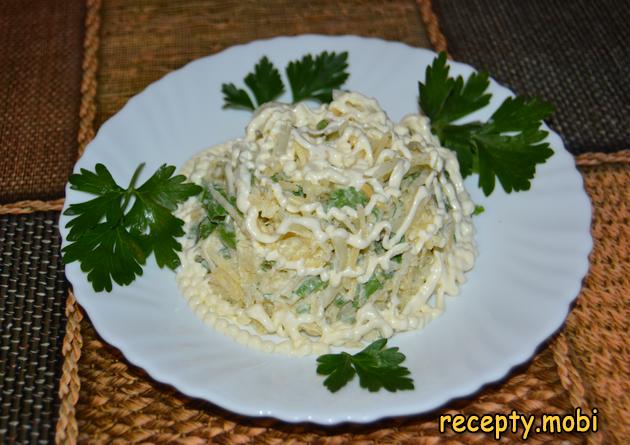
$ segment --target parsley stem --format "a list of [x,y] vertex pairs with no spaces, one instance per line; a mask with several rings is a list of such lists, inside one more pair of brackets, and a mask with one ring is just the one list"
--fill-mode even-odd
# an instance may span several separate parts
[[134,194],[135,190],[135,184],[141,172],[145,165],[145,163],[141,163],[136,169],[130,181],[129,185],[125,194],[125,199],[122,206],[123,212],[125,211],[128,205],[131,198]]

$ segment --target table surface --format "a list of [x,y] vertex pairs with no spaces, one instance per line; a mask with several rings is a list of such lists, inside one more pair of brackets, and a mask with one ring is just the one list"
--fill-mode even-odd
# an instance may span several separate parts
[[[613,1],[495,0],[290,1],[136,0],[68,0],[63,2],[7,0],[0,5],[0,114],[0,443],[50,443],[57,430],[78,428],[73,437],[87,443],[180,440],[202,437],[221,424],[222,442],[267,440],[330,441],[415,439],[434,430],[417,428],[418,422],[434,422],[436,414],[372,426],[370,431],[350,429],[329,431],[298,429],[267,422],[258,424],[186,399],[152,381],[141,371],[129,366],[116,351],[101,343],[86,319],[78,324],[77,314],[70,312],[70,328],[82,333],[83,343],[65,343],[67,286],[61,262],[57,220],[65,183],[79,152],[100,125],[146,85],[188,62],[238,43],[274,36],[312,33],[374,36],[424,47],[447,50],[452,57],[486,71],[519,94],[542,97],[553,104],[556,111],[548,124],[563,137],[568,150],[576,155],[595,209],[593,268],[559,341],[504,381],[478,395],[469,406],[491,409],[481,402],[500,396],[506,406],[518,406],[519,384],[529,378],[550,389],[556,399],[531,397],[562,410],[575,405],[577,395],[590,404],[601,404],[608,430],[590,441],[620,444],[630,431],[629,421],[615,416],[615,410],[630,409],[626,394],[630,348],[626,333],[630,325],[628,310],[630,256],[623,247],[628,246],[628,166],[630,142],[630,26],[630,2]],[[126,384],[145,420],[126,421],[121,411],[106,410],[104,406],[121,406],[130,400],[116,400],[107,386]],[[145,421],[164,418],[169,410],[194,418],[207,426],[187,430],[180,418],[177,431],[164,436],[169,427]],[[585,330],[598,317],[589,311],[603,312],[612,323]],[[60,391],[75,390],[79,401],[61,403]],[[583,382],[576,392],[566,388],[566,381]],[[445,408],[466,412],[462,400]],[[68,361],[73,347],[82,360]],[[574,367],[564,368],[559,357],[566,357]],[[585,438],[566,436],[569,442],[578,443]],[[456,439],[468,444],[479,436]],[[606,297],[615,296],[614,311]],[[71,375],[83,386],[72,386]],[[575,381],[565,370],[575,370]]]

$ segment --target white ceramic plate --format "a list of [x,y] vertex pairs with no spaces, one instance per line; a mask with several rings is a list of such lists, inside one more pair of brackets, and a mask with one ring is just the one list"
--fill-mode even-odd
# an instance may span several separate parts
[[[328,393],[316,371],[315,357],[294,358],[251,350],[214,331],[195,317],[177,288],[173,271],[160,269],[150,259],[143,276],[127,287],[115,287],[112,293],[94,293],[77,263],[69,264],[65,271],[77,298],[103,339],[120,349],[129,361],[143,368],[155,379],[172,385],[185,394],[207,400],[235,412],[252,416],[271,416],[287,421],[307,421],[330,424],[346,421],[366,422],[387,416],[413,414],[430,410],[453,398],[473,393],[482,385],[504,377],[511,368],[531,358],[537,346],[561,326],[586,274],[592,242],[590,235],[590,205],[573,160],[556,134],[551,133],[548,139],[556,154],[538,169],[531,191],[506,195],[499,185],[489,199],[482,196],[474,176],[465,181],[474,201],[485,206],[486,212],[475,218],[479,254],[477,262],[459,296],[448,299],[446,312],[422,331],[399,334],[389,341],[405,353],[416,387],[414,391],[370,393],[359,388],[357,378],[336,394]],[[243,134],[250,112],[222,109],[221,82],[234,81],[241,85],[243,77],[264,54],[282,69],[288,61],[323,50],[348,51],[351,76],[344,87],[375,97],[394,121],[417,110],[417,85],[436,53],[398,43],[350,36],[332,37],[308,35],[252,42],[191,63],[157,81],[129,101],[121,111],[104,124],[75,167],[93,169],[97,161],[105,164],[119,183],[126,185],[138,163],[147,162],[141,182],[163,162],[180,166],[197,151]],[[486,118],[511,92],[491,81],[492,105],[471,118]],[[88,199],[88,195],[66,188],[66,206]],[[473,68],[453,61],[451,73],[469,75]],[[62,215],[60,225],[65,247],[67,217]]]

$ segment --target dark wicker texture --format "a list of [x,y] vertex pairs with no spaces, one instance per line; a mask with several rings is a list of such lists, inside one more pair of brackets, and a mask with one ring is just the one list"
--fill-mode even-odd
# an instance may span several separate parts
[[556,110],[549,123],[561,135],[572,153],[595,151],[607,152],[630,148],[630,70],[630,2],[614,0],[526,0],[433,0],[434,8],[454,59],[488,71],[495,78],[520,94],[540,96],[554,104]]
[[0,443],[48,443],[54,438],[54,426],[57,420],[59,403],[57,391],[61,362],[61,343],[65,327],[64,304],[67,292],[59,250],[60,242],[57,224],[58,212],[44,212],[30,215],[11,216],[7,215],[0,216],[0,394]]

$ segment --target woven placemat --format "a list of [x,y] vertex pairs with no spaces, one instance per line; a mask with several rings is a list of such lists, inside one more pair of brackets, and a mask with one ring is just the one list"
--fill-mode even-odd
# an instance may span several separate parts
[[630,439],[630,418],[626,414],[630,408],[630,340],[627,335],[630,330],[630,167],[627,163],[602,165],[583,169],[586,189],[591,197],[593,212],[592,232],[594,241],[590,270],[577,303],[568,318],[563,332],[567,342],[568,358],[579,373],[583,388],[576,388],[577,392],[582,393],[589,405],[598,407],[606,422],[605,429],[611,439],[620,444],[625,443]]
[[51,1],[47,0],[1,0],[0,5],[0,98],[0,203],[33,198],[58,198],[62,195],[69,174],[76,160],[77,145],[76,140],[80,94],[81,64],[85,9],[84,0]]
[[[272,419],[257,419],[238,416],[205,402],[188,398],[170,387],[155,382],[140,369],[128,364],[118,351],[101,341],[89,323],[85,320],[80,328],[84,338],[79,374],[82,385],[77,410],[80,443],[140,442],[161,443],[183,442],[188,443],[259,444],[304,443],[338,444],[343,443],[413,443],[421,436],[427,444],[442,438],[454,444],[481,442],[490,438],[475,434],[457,435],[452,432],[443,435],[439,433],[437,419],[439,414],[508,412],[512,409],[539,415],[543,412],[570,413],[573,407],[567,393],[563,390],[551,350],[546,348],[529,364],[520,369],[504,382],[487,387],[476,398],[451,402],[446,408],[423,416],[389,419],[365,426],[359,425],[347,425],[331,428],[320,427],[307,424],[288,424]],[[583,443],[583,437],[562,435],[560,439],[575,443]],[[551,438],[534,436],[531,443],[543,443]],[[501,442],[512,443],[517,436],[509,435]]]
[[[330,429],[309,425],[290,425],[271,419],[243,418],[206,403],[182,396],[173,389],[153,381],[141,370],[127,364],[117,351],[100,341],[88,321],[82,319],[72,296],[68,301],[68,326],[64,347],[65,360],[60,392],[62,402],[57,442],[106,443],[327,443],[485,443],[493,440],[481,434],[438,434],[436,420],[439,413],[508,413],[512,408],[524,413],[539,414],[543,412],[567,413],[578,407],[588,409],[601,406],[601,432],[592,435],[533,436],[529,443],[623,443],[623,438],[630,437],[630,429],[626,421],[614,416],[626,410],[628,346],[625,336],[629,315],[624,300],[610,301],[609,286],[618,284],[621,294],[630,287],[621,275],[602,273],[612,264],[626,264],[617,270],[623,275],[628,264],[627,253],[606,243],[609,227],[613,227],[618,239],[628,238],[628,209],[617,203],[627,201],[630,155],[621,152],[613,157],[591,153],[579,158],[588,191],[595,205],[593,267],[580,298],[563,331],[540,350],[531,362],[514,371],[507,380],[486,387],[472,399],[454,401],[441,410],[423,416],[392,419],[365,426],[344,426]],[[99,73],[99,122],[115,112],[136,90],[125,90],[127,81],[139,88],[196,55],[176,45],[196,45],[197,40],[183,36],[169,37],[162,34],[158,38],[175,59],[168,63],[154,55],[159,45],[150,42],[152,26],[159,22],[162,31],[172,29],[169,20],[148,4],[143,6],[148,15],[138,28],[137,22],[114,18],[116,13],[129,13],[129,6],[123,2],[107,5],[103,14],[106,27],[110,20],[122,28],[111,34],[103,30],[103,67]],[[419,1],[419,9],[413,8],[414,14],[420,12],[426,23],[427,35],[438,49],[446,45],[429,1]],[[132,39],[133,27],[147,40]],[[121,40],[107,51],[108,38]],[[514,443],[516,436],[503,437],[503,443]],[[230,26],[216,34],[230,35]],[[279,34],[292,34],[288,29],[278,29]],[[600,316],[588,317],[595,307]],[[179,15],[195,9],[186,9],[177,9]],[[348,33],[366,34],[355,30],[344,30]],[[601,164],[618,160],[621,164]],[[130,63],[130,57],[143,63]],[[617,312],[611,314],[608,309],[614,307]],[[126,28],[128,35],[121,39]]]
[[61,342],[65,329],[64,302],[68,294],[60,254],[60,240],[57,226],[58,212],[41,212],[28,215],[0,215],[0,432],[0,443],[50,443],[54,436],[54,426],[58,419],[59,400],[57,396],[58,381],[61,371]]

